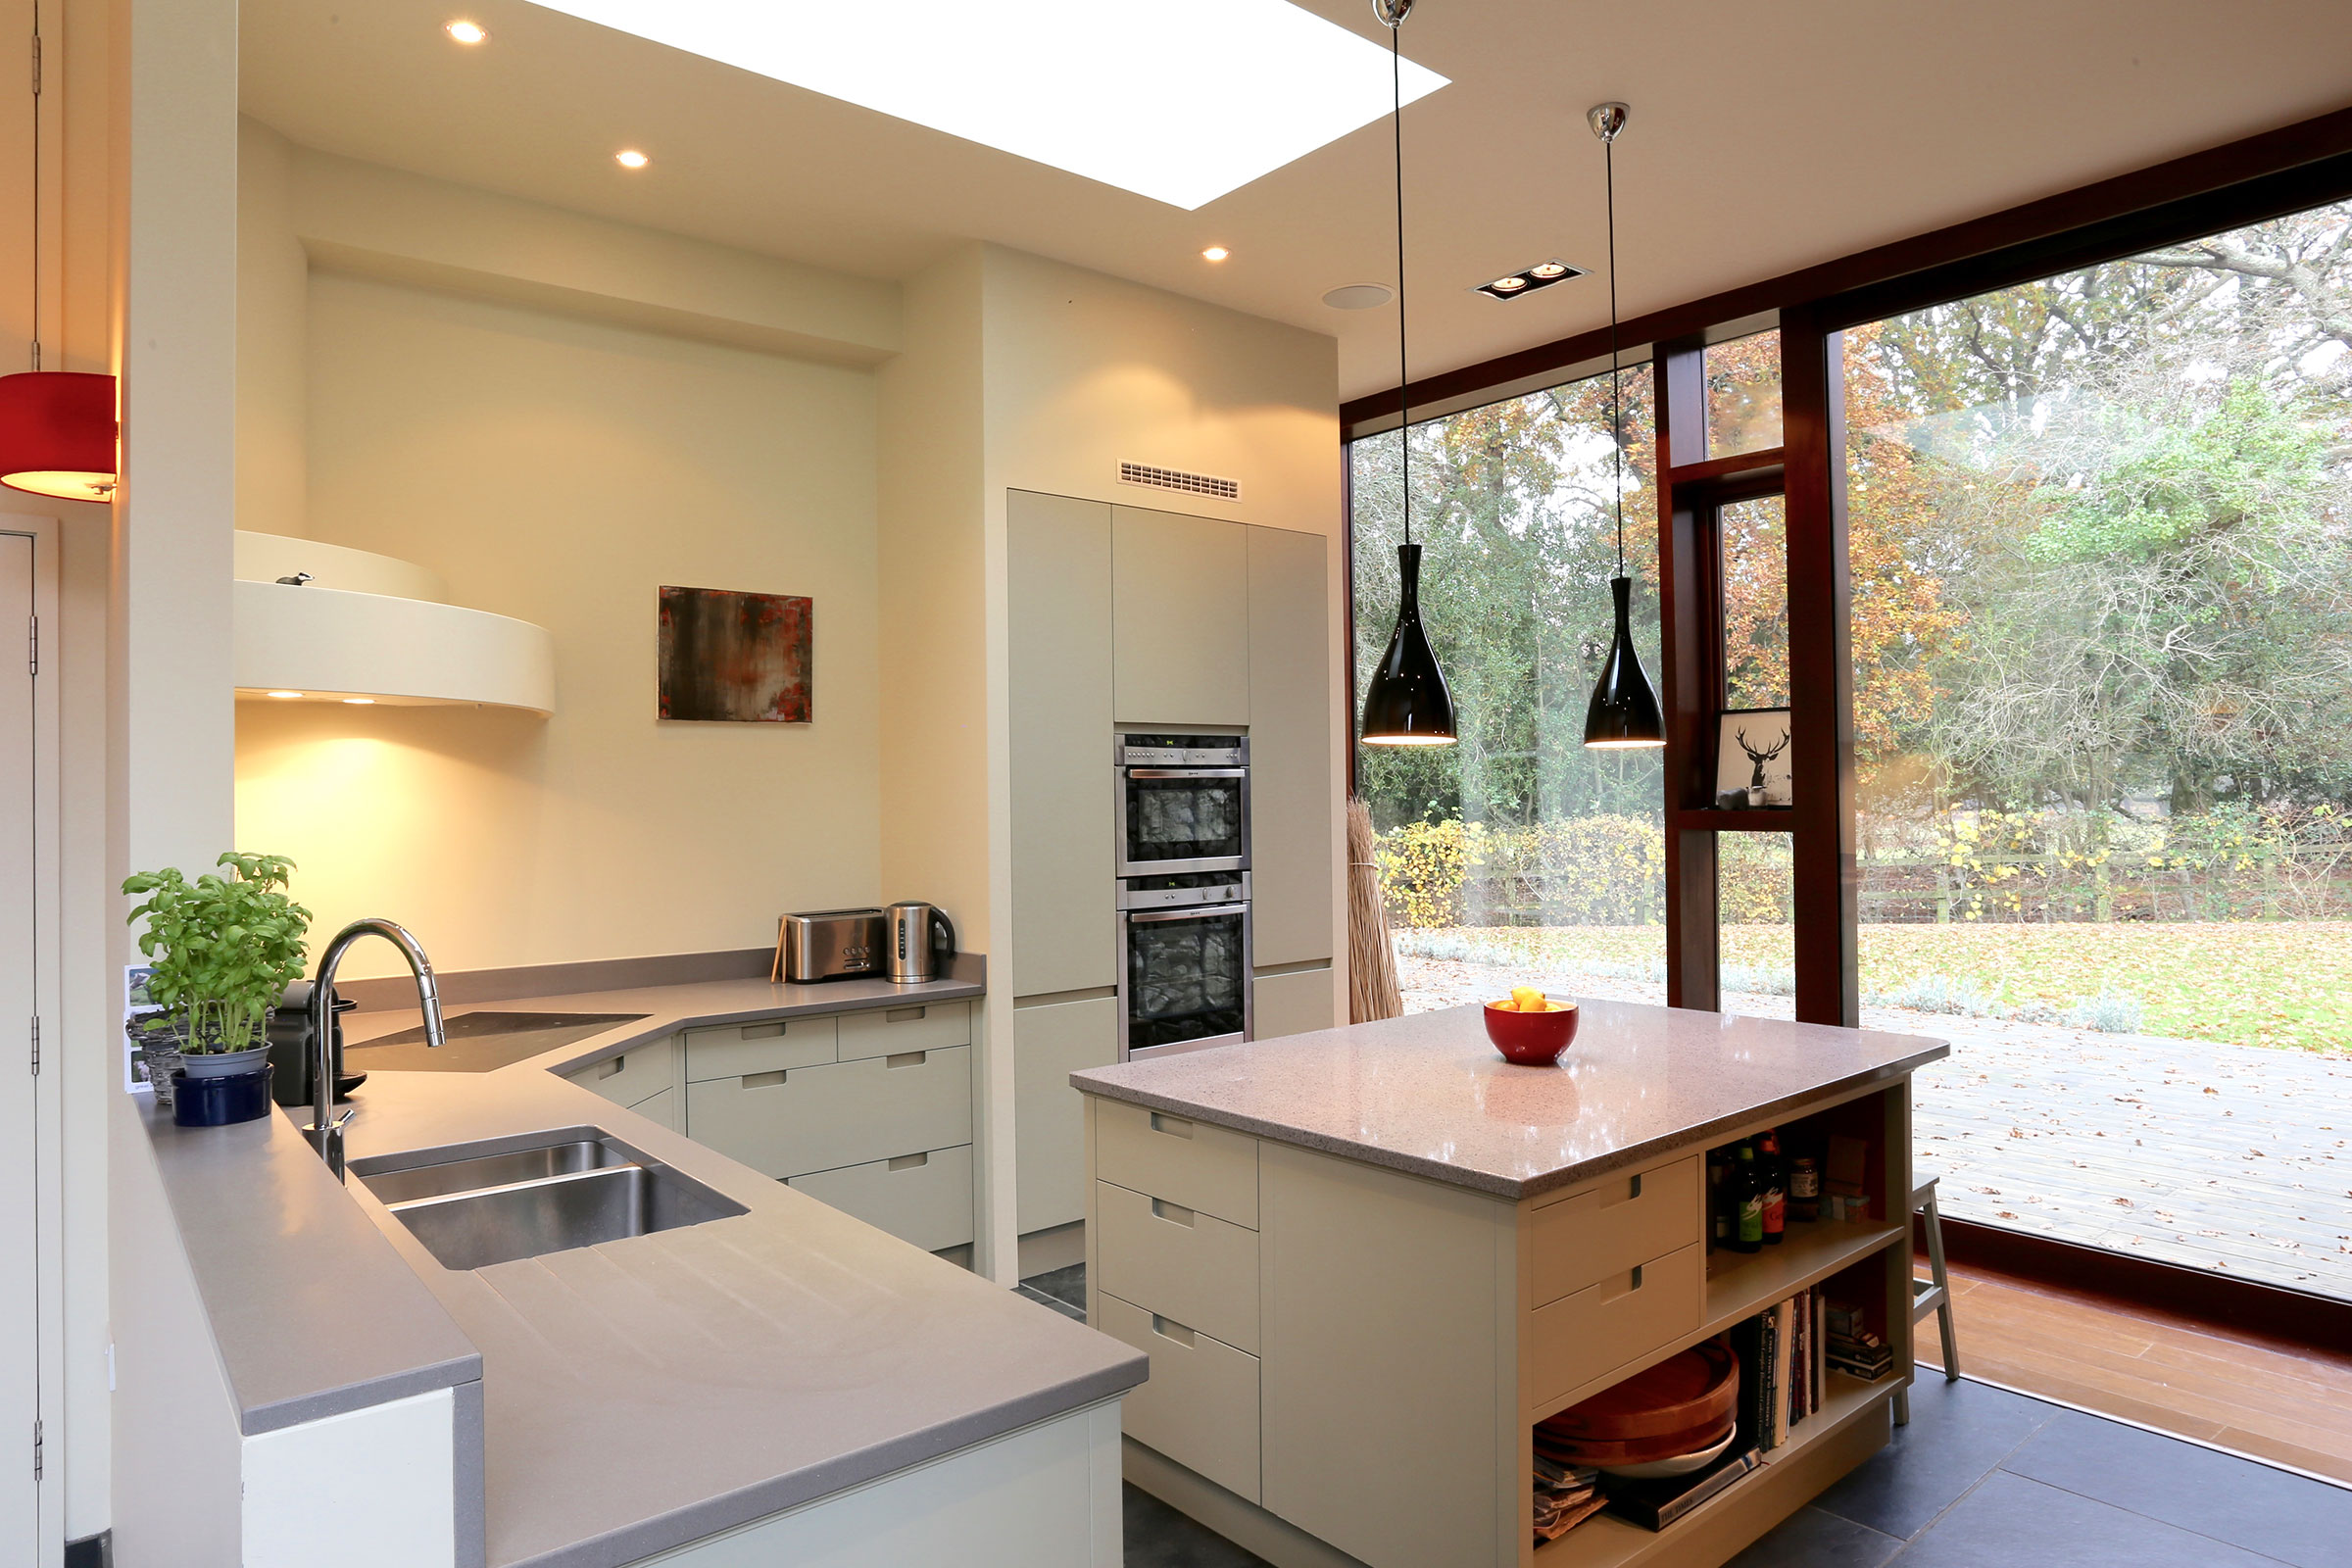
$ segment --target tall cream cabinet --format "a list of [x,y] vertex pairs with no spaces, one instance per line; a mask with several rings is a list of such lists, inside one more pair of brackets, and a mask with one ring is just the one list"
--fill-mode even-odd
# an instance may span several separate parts
[[1253,946],[1259,1037],[1330,1026],[1334,954],[1332,729],[1336,687],[1331,663],[1328,541],[1320,535],[1016,490],[1007,493],[1008,670],[1013,1013],[1018,1230],[1024,1235],[1084,1217],[1080,1096],[1066,1084],[1069,1070],[1112,1062],[1117,1052],[1115,873],[1111,736],[1119,728],[1196,730],[1247,727],[1251,751]]
[[1258,531],[1234,522],[1126,507],[1112,507],[1111,515],[1116,720],[1141,728],[1189,728],[1250,724],[1252,692],[1249,592],[1249,537]]
[[1115,986],[1115,931],[1110,915],[1115,863],[1110,763],[1113,723],[1113,510],[1106,505],[1014,490],[1007,495],[1009,707],[1014,995],[1033,996]]

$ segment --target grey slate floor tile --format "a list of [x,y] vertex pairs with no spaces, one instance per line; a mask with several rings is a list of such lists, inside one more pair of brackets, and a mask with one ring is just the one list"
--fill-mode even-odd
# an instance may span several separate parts
[[1904,1544],[1890,1536],[1808,1505],[1734,1558],[1727,1568],[1882,1568]]
[[2003,1463],[2006,1470],[2302,1568],[2341,1568],[2352,1561],[2352,1493],[2253,1461],[2074,1411],[2062,1411]]
[[2109,1504],[2000,1470],[1959,1501],[1896,1558],[1894,1568],[2277,1568],[2275,1561]]
[[1087,1314],[1083,1307],[1073,1305],[1064,1298],[1037,1290],[1026,1281],[1016,1288],[1016,1294],[1081,1323],[1086,1321]]
[[1946,1383],[1931,1374],[1911,1388],[1911,1424],[1895,1428],[1891,1443],[1815,1500],[1820,1509],[1903,1541],[1916,1536],[2061,1411],[2060,1407],[1968,1380]]
[[1077,1308],[1080,1315],[1084,1314],[1087,1305],[1086,1283],[1086,1265],[1082,1262],[1031,1277],[1019,1282],[1039,1294],[1055,1298]]
[[1217,1535],[1131,1484],[1123,1484],[1124,1568],[1270,1568],[1260,1558]]

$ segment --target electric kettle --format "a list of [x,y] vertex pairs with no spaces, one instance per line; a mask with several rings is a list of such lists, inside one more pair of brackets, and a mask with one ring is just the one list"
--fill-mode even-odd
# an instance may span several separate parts
[[916,902],[891,904],[884,912],[883,950],[885,977],[896,984],[912,984],[934,980],[944,973],[956,951],[956,932],[947,914],[932,905]]

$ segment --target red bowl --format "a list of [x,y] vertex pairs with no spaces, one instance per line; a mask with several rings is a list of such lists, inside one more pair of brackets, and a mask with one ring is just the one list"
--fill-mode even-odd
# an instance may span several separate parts
[[1483,1007],[1486,1030],[1491,1041],[1507,1060],[1519,1065],[1551,1066],[1576,1036],[1581,1010],[1573,1004],[1556,1004],[1551,1009],[1537,1013],[1498,1008],[1490,1003]]

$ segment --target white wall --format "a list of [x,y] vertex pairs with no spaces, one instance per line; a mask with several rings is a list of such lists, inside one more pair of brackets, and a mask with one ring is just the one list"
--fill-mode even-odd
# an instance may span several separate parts
[[[879,886],[874,374],[318,270],[309,283],[307,454],[310,536],[422,563],[447,580],[454,601],[545,625],[557,642],[558,712],[545,721],[515,711],[246,702],[238,710],[238,842],[297,860],[296,889],[325,929],[376,912],[410,924],[442,967],[462,969],[761,946],[782,909],[875,902]],[[656,589],[664,584],[806,595],[813,599],[813,723],[805,725],[661,723],[655,687]],[[368,972],[394,973],[399,959],[386,949]]]

